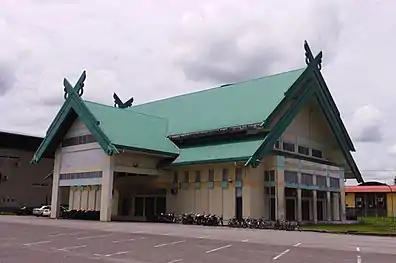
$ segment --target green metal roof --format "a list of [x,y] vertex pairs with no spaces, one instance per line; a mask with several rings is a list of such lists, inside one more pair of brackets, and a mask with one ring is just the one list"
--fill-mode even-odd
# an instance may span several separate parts
[[179,151],[176,145],[171,140],[166,137],[168,124],[166,119],[139,113],[130,110],[112,107],[88,101],[84,101],[84,104],[100,123],[99,126],[113,144],[118,148],[123,148],[124,147],[136,150],[147,151],[151,151],[159,153],[170,154],[177,156]]
[[181,148],[179,157],[171,165],[188,165],[200,163],[212,163],[226,161],[228,162],[248,160],[254,153],[263,142],[264,138],[259,138],[261,139],[238,141],[234,142],[219,143],[208,145],[202,145],[194,147],[185,148]]
[[298,69],[292,71],[215,88],[165,99],[135,106],[128,110],[131,110],[168,119],[169,123],[168,135],[178,134],[217,129],[227,127],[263,122],[267,118],[280,102],[284,98],[284,94],[298,78],[303,73],[304,69]]

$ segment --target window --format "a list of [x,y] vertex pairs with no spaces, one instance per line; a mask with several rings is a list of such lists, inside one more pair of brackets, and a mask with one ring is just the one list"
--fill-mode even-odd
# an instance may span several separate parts
[[299,145],[298,148],[298,153],[301,154],[305,155],[309,155],[309,148],[304,146]]
[[214,170],[213,169],[209,169],[208,181],[210,182],[214,182]]
[[308,186],[313,186],[313,175],[311,174],[302,173],[301,176],[301,184]]
[[265,182],[274,182],[275,180],[275,170],[268,170],[264,172],[264,178]]
[[316,185],[320,187],[326,187],[327,185],[327,180],[325,176],[317,175],[316,176]]
[[228,169],[223,169],[222,172],[222,181],[224,182],[228,182],[229,176]]
[[279,140],[277,141],[276,142],[274,146],[275,149],[280,149],[280,144]]
[[286,183],[297,184],[298,182],[298,176],[297,172],[289,171],[284,171],[284,179]]
[[190,172],[186,171],[184,173],[184,183],[188,183],[189,181],[189,173]]
[[78,137],[65,138],[62,142],[62,147],[65,147],[77,145],[86,144],[95,142],[95,139],[93,135],[91,134],[87,134],[89,135],[76,136]]
[[200,171],[196,171],[195,174],[195,182],[201,182],[201,172]]
[[318,158],[323,158],[322,152],[321,150],[313,149],[312,150],[312,156]]
[[235,171],[235,181],[242,181],[242,178],[243,172],[242,168],[236,168]]
[[173,177],[173,183],[178,183],[178,172],[174,172]]
[[333,187],[338,188],[339,186],[339,178],[336,178],[330,177],[330,187]]
[[287,142],[283,142],[283,150],[293,152],[295,152],[295,145],[292,143]]

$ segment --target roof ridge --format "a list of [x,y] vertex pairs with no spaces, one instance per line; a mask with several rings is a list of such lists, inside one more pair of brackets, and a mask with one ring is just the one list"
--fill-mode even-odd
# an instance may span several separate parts
[[241,84],[253,81],[261,80],[266,78],[273,77],[281,75],[290,73],[296,71],[302,70],[306,68],[297,68],[299,69],[295,69],[281,72],[261,77],[246,80],[232,83],[228,84],[222,84],[219,86],[217,86],[210,88],[205,89],[177,95],[155,100],[140,104],[136,105],[134,105],[129,109],[133,109],[135,107],[156,103],[164,101],[171,99],[178,98],[194,94],[211,91],[211,90],[215,90],[223,88],[230,87],[234,86],[238,84]]
[[161,117],[154,115],[149,114],[135,111],[130,109],[131,108],[118,108],[108,105],[96,102],[95,102],[88,100],[83,100],[83,102],[86,102],[110,108],[117,110],[122,110],[128,112],[132,112],[138,115],[142,115],[159,119],[164,120],[168,123],[170,121],[167,118]]

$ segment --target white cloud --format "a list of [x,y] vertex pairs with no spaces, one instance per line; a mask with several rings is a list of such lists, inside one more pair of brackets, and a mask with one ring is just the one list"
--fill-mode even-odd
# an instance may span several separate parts
[[360,142],[365,142],[376,143],[381,142],[384,138],[383,129],[385,122],[382,114],[377,108],[372,105],[364,105],[366,106],[359,107],[352,116],[351,125],[350,124],[351,129],[350,130],[355,141]]
[[[2,0],[0,4],[0,34],[2,38],[0,53],[0,118],[1,129],[44,135],[45,130],[63,101],[62,81],[65,76],[73,83],[84,69],[88,70],[84,98],[112,104],[112,93],[116,92],[123,98],[133,97],[139,103],[248,78],[304,66],[303,40],[308,40],[314,52],[324,50],[323,67],[324,76],[347,125],[354,133],[357,152],[355,156],[362,173],[367,170],[395,169],[393,159],[388,155],[387,148],[396,143],[392,136],[396,131],[396,126],[393,122],[383,123],[379,120],[392,119],[396,107],[393,101],[396,96],[396,90],[392,87],[394,72],[393,63],[396,59],[396,34],[391,34],[396,26],[394,12],[396,5],[395,1],[361,1],[357,6],[353,1],[331,0],[280,0],[264,1],[254,0],[158,1],[94,0],[90,1]],[[360,143],[356,138],[381,138],[380,142]],[[380,131],[373,123],[378,121],[382,125]],[[363,105],[370,105],[371,109],[359,109]]]

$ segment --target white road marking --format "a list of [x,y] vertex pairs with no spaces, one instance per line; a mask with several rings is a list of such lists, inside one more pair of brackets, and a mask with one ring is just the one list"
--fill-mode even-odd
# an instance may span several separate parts
[[207,251],[204,253],[208,254],[222,249],[228,248],[232,246],[230,243],[229,245],[227,245],[213,249]]
[[175,259],[177,260],[173,260],[166,263],[174,263],[182,261],[184,259]]
[[41,241],[29,243],[22,244],[25,246],[29,246],[41,244],[49,243],[52,241],[49,240],[45,240],[47,241]]
[[356,247],[357,252],[360,252],[360,247]]
[[198,239],[204,239],[212,237],[210,236],[202,236],[198,237]]
[[249,240],[248,239],[244,239],[244,240],[241,241],[243,242],[248,242]]
[[138,239],[145,239],[145,237],[141,237],[139,238],[133,238],[129,239],[117,240],[111,241],[114,243],[128,242],[137,240]]
[[184,240],[180,240],[182,241],[177,241],[169,243],[165,243],[157,245],[154,246],[154,248],[162,247],[165,246],[177,244],[187,242]]
[[52,237],[65,236],[69,236],[81,234],[81,232],[76,232],[74,233],[64,233],[50,234],[47,236]]
[[113,235],[111,234],[107,234],[105,235],[90,236],[76,238],[79,240],[92,239],[107,237]]
[[297,243],[292,246],[297,247],[301,245],[301,243]]
[[357,263],[362,263],[362,260],[360,255],[358,255],[357,258]]
[[103,257],[110,257],[116,255],[120,255],[129,253],[129,251],[122,251],[120,252],[113,253],[107,254],[93,254],[94,256]]
[[88,245],[79,245],[81,246],[76,246],[66,247],[58,249],[56,250],[63,251],[69,251],[74,249],[83,248],[87,246]]
[[110,257],[116,255],[120,255],[129,253],[129,251],[120,251],[122,252],[111,253],[113,254],[109,254],[103,255],[106,257]]
[[273,258],[273,260],[277,260],[278,259],[282,256],[289,252],[291,250],[289,249],[288,249],[284,251]]

